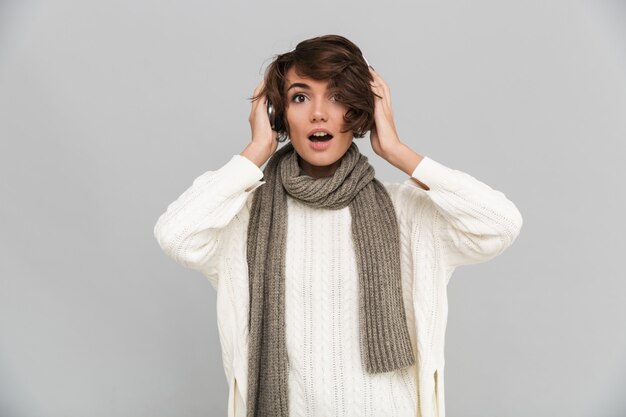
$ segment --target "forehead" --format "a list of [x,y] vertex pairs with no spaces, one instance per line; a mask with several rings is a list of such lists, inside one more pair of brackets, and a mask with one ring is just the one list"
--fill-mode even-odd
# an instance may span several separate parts
[[287,90],[295,83],[299,84],[295,87],[307,89],[308,88],[302,85],[303,84],[308,86],[312,89],[316,89],[325,90],[328,85],[328,80],[315,80],[311,78],[301,77],[297,74],[294,67],[291,67],[285,75],[286,79],[285,88]]

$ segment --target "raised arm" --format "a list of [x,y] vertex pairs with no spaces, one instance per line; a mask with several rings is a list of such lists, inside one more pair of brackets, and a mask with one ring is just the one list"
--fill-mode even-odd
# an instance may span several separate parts
[[456,266],[484,262],[498,255],[511,245],[519,234],[523,223],[522,215],[513,202],[508,199],[503,192],[494,189],[465,172],[450,168],[428,157],[422,157],[405,184],[418,188],[429,197],[436,209],[437,234],[447,263],[452,266]]
[[255,89],[249,118],[252,134],[252,140],[241,153],[233,156],[230,161],[216,171],[208,171],[195,179],[190,187],[168,206],[165,212],[159,218],[154,228],[154,235],[163,251],[182,266],[202,272],[216,289],[218,285],[218,257],[220,252],[221,234],[238,212],[243,209],[250,194],[266,181],[260,181],[264,174],[260,168],[277,149],[277,132],[271,129],[266,107],[266,95],[261,93],[264,87],[263,78]]
[[217,258],[220,246],[220,234],[243,207],[250,193],[265,182],[260,180],[264,174],[257,165],[244,156],[237,154],[232,157],[230,161],[216,171],[208,171],[196,178],[190,187],[181,194],[176,200],[169,204],[166,210],[158,219],[154,227],[154,236],[164,253],[182,266],[202,272],[216,289],[218,284],[217,267]]
[[400,140],[395,127],[389,87],[379,74],[370,67],[370,71],[373,77],[372,90],[376,95],[375,104],[375,126],[370,133],[370,139],[374,152],[412,177],[404,182],[417,188],[426,194],[434,205],[437,225],[436,232],[443,248],[445,258],[449,265],[454,266],[483,262],[499,254],[512,244],[519,233],[522,225],[522,217],[518,209],[502,192],[495,190],[468,174],[448,167],[429,158],[418,154]]

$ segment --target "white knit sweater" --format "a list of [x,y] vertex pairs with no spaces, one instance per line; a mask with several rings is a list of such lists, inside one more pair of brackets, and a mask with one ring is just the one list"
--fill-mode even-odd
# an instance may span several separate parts
[[[446,285],[456,266],[487,261],[504,251],[518,237],[523,218],[514,204],[501,192],[493,189],[466,173],[447,167],[425,156],[412,175],[431,189],[426,191],[409,178],[403,183],[382,182],[390,195],[399,221],[404,302],[409,331],[417,361],[413,367],[372,376],[364,371],[359,348],[358,272],[352,240],[350,207],[337,210],[312,208],[288,196],[288,219],[285,288],[286,335],[289,363],[289,407],[291,416],[393,416],[444,417],[444,339],[447,316]],[[263,184],[263,171],[247,158],[237,154],[220,169],[203,173],[160,215],[153,232],[163,251],[181,265],[202,272],[217,291],[217,316],[224,368],[229,385],[228,416],[245,416],[247,387],[248,300],[249,296],[246,255],[247,224],[254,190]]]

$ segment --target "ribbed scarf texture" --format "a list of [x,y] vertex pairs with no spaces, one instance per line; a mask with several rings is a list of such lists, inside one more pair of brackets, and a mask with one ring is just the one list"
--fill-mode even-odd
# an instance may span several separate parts
[[301,170],[293,145],[289,142],[273,154],[263,171],[265,184],[255,191],[251,207],[247,238],[247,255],[250,298],[247,417],[288,417],[288,361],[285,336],[285,264],[287,221],[287,194],[312,207],[336,210],[349,206],[352,219],[352,232],[359,275],[359,317],[361,356],[365,370],[370,373],[388,372],[415,364],[415,360],[408,331],[402,294],[399,234],[396,214],[391,200],[384,186],[375,177],[375,171],[354,142],[342,157],[340,164],[332,176],[321,178],[310,177]]

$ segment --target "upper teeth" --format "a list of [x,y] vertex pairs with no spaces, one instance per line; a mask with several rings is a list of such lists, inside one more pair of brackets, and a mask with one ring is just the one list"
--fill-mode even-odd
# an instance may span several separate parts
[[325,132],[316,132],[311,136],[324,136],[328,134]]

